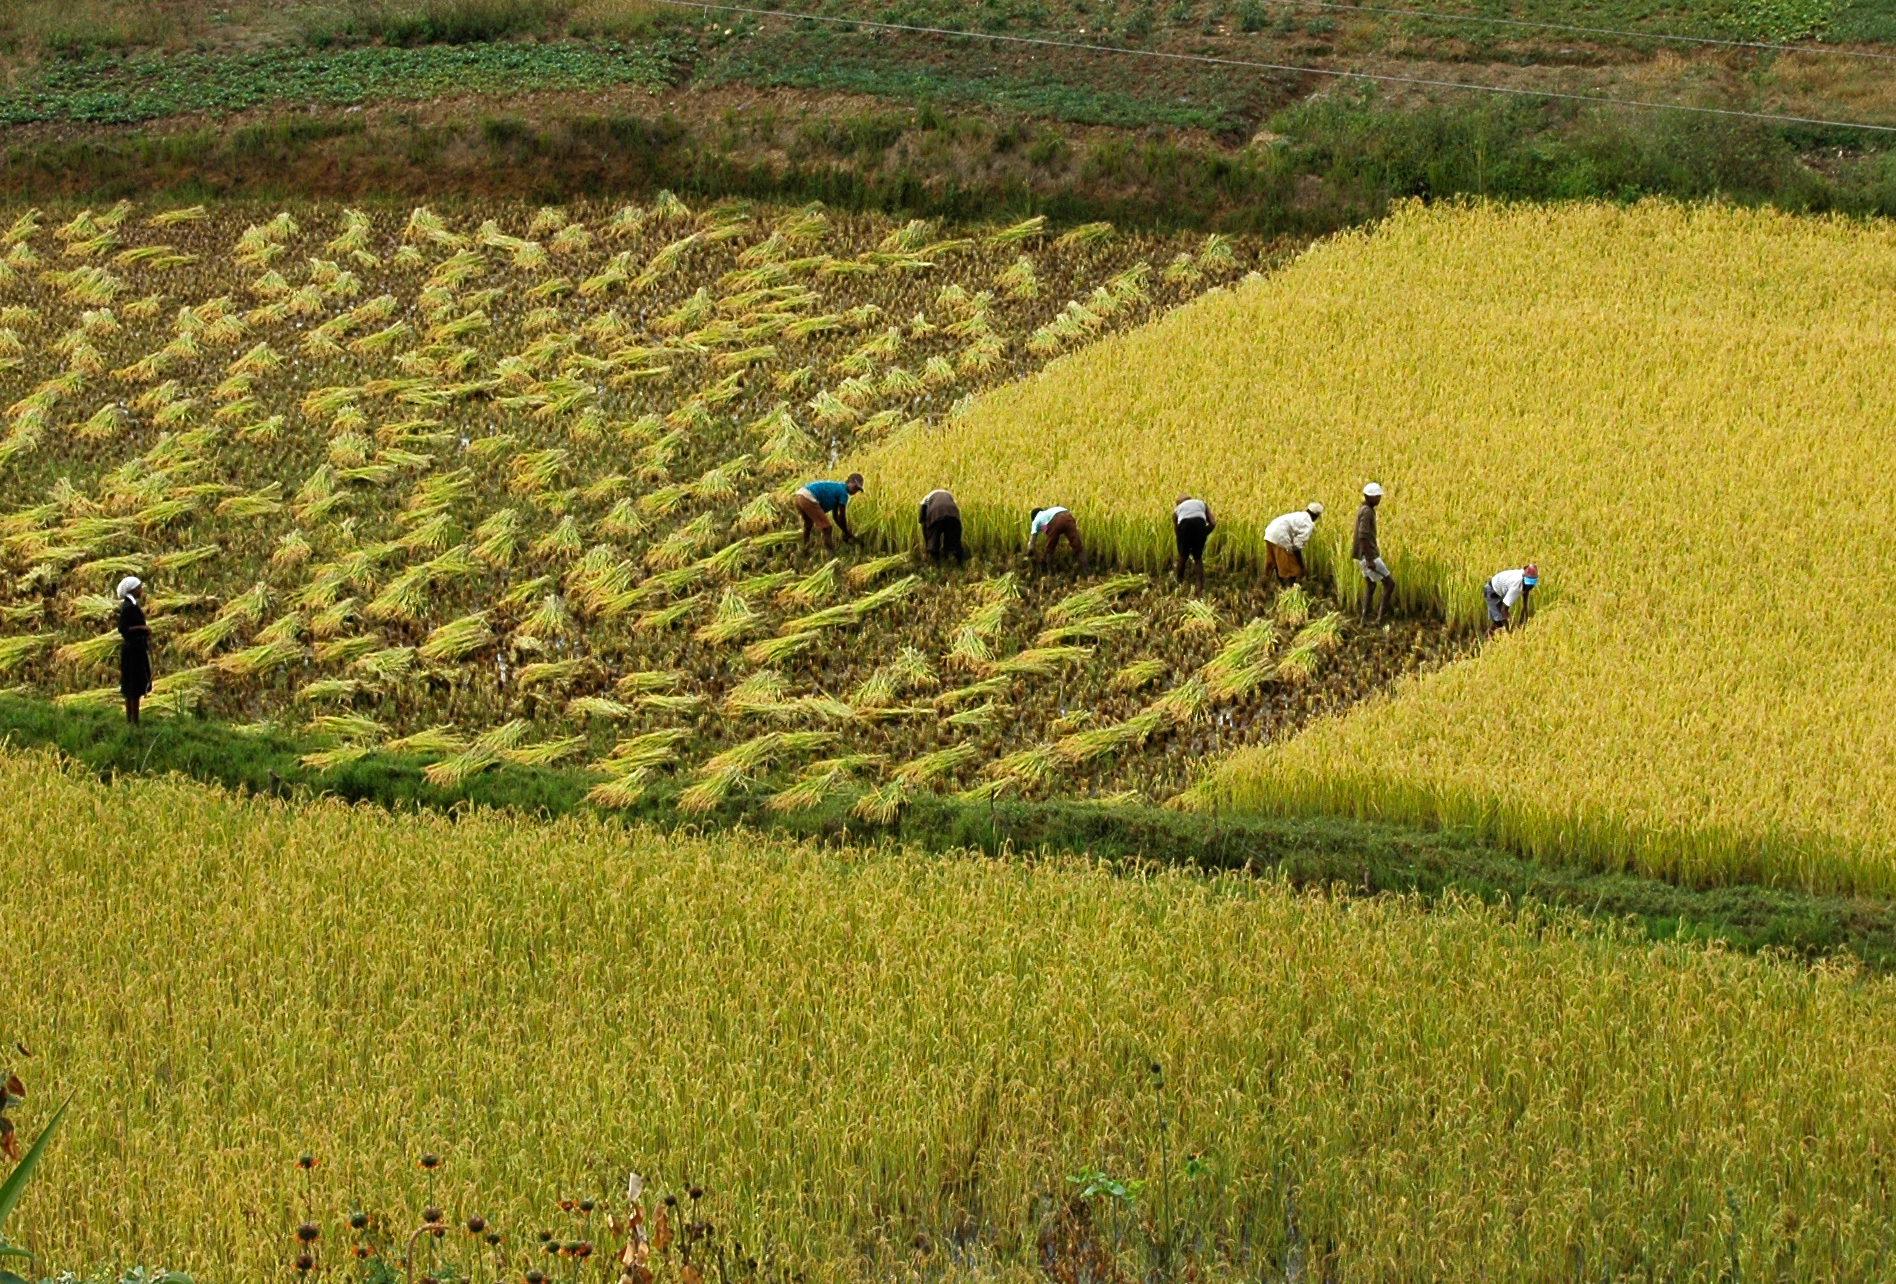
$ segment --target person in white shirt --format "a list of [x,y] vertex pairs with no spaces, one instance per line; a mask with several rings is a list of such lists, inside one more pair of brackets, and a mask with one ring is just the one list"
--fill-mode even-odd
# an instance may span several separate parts
[[1176,503],[1174,513],[1174,527],[1178,555],[1177,580],[1183,582],[1189,562],[1195,564],[1197,591],[1202,595],[1205,590],[1204,550],[1209,535],[1217,526],[1206,501],[1181,494]]
[[[1530,563],[1521,568],[1501,571],[1484,584],[1483,592],[1488,614],[1490,635],[1497,631],[1525,624],[1530,611],[1529,599],[1539,580],[1538,565]],[[1520,608],[1518,621],[1513,617],[1516,605]]]
[[1059,543],[1064,539],[1072,550],[1082,572],[1088,568],[1089,562],[1076,520],[1067,508],[1060,506],[1034,508],[1030,520],[1028,550],[1029,558],[1038,563],[1050,565]]
[[1319,502],[1313,501],[1303,511],[1284,514],[1273,520],[1265,529],[1267,570],[1275,573],[1280,580],[1292,582],[1302,577],[1306,570],[1302,554],[1325,507]]

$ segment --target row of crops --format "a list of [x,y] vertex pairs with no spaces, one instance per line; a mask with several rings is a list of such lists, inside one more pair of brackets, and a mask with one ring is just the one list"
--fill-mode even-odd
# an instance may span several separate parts
[[1232,745],[1262,742],[1452,652],[1452,642],[1421,624],[1359,635],[1320,598],[1231,574],[1200,599],[1144,575],[1045,576],[1005,558],[947,571],[917,564],[907,526],[882,530],[879,549],[802,547],[788,496],[848,453],[944,421],[976,393],[1238,278],[1272,248],[1239,240],[1126,235],[1099,223],[1052,236],[1040,219],[969,234],[866,216],[732,204],[696,212],[666,193],[648,207],[397,212],[334,208],[23,211],[0,239],[0,473],[15,500],[0,517],[0,682],[74,706],[117,703],[114,582],[130,573],[148,581],[158,676],[147,711],[293,729],[318,742],[309,764],[326,769],[386,752],[425,755],[431,781],[450,787],[499,764],[584,764],[598,775],[595,803],[628,806],[662,783],[692,812],[766,788],[784,810],[850,794],[861,816],[886,819],[918,791],[1161,799],[1190,782],[1193,764]]

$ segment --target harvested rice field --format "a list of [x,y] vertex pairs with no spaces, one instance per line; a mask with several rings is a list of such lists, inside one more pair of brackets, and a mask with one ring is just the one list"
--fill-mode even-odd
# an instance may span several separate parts
[[595,804],[619,808],[669,789],[688,815],[765,792],[784,810],[849,796],[865,819],[887,819],[920,792],[1165,802],[1219,752],[1272,739],[1466,647],[1426,618],[1361,635],[1318,592],[1278,595],[1251,572],[1217,576],[1203,600],[1143,573],[1041,574],[1005,548],[943,571],[917,559],[913,529],[882,528],[872,546],[804,547],[789,495],[847,455],[951,417],[978,393],[1276,262],[1280,246],[1125,234],[1099,223],[1050,234],[1040,220],[982,230],[737,204],[697,212],[665,194],[647,206],[589,209],[136,208],[17,213],[0,249],[0,469],[11,501],[0,515],[0,671],[12,691],[82,707],[118,704],[114,584],[126,574],[146,580],[157,667],[147,716],[193,715],[307,735],[318,769],[389,753],[427,756],[431,781],[449,787],[502,763],[582,766],[596,774]]

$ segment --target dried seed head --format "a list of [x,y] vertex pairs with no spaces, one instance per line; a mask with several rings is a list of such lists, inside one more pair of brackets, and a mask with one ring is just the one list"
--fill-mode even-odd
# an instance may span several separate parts
[[423,1209],[423,1221],[431,1225],[441,1223],[444,1219],[444,1213],[439,1208],[431,1206]]
[[369,1215],[365,1212],[358,1211],[350,1216],[349,1224],[352,1229],[360,1231],[367,1228],[370,1221]]
[[703,1187],[694,1186],[689,1189],[688,1193],[691,1199],[695,1201],[703,1198],[705,1193]]
[[441,1161],[438,1155],[432,1152],[428,1152],[421,1155],[419,1164],[422,1169],[431,1171],[439,1166]]
[[296,1227],[295,1234],[297,1239],[304,1244],[314,1243],[320,1236],[320,1230],[315,1224],[306,1222]]
[[317,1166],[317,1160],[313,1155],[305,1153],[298,1158],[297,1165],[299,1168],[307,1171]]
[[478,1215],[473,1215],[467,1218],[465,1225],[469,1234],[478,1236],[484,1233],[487,1225],[484,1219]]
[[546,1284],[547,1278],[544,1273],[536,1269],[525,1272],[525,1284]]
[[312,1254],[305,1252],[296,1257],[294,1265],[298,1272],[306,1274],[313,1269],[315,1262]]
[[580,1212],[588,1214],[595,1210],[595,1202],[589,1199],[579,1201],[578,1207]]

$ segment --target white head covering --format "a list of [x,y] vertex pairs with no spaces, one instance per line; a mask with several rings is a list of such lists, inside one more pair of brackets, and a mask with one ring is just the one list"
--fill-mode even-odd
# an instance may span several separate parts
[[1319,501],[1312,501],[1308,506],[1306,510],[1311,517],[1316,518],[1321,516],[1324,511],[1324,505]]
[[1373,481],[1364,486],[1362,493],[1365,498],[1381,497],[1384,493],[1383,488],[1377,483]]
[[119,600],[127,599],[133,593],[142,588],[142,582],[137,576],[126,576],[117,584],[116,595]]

